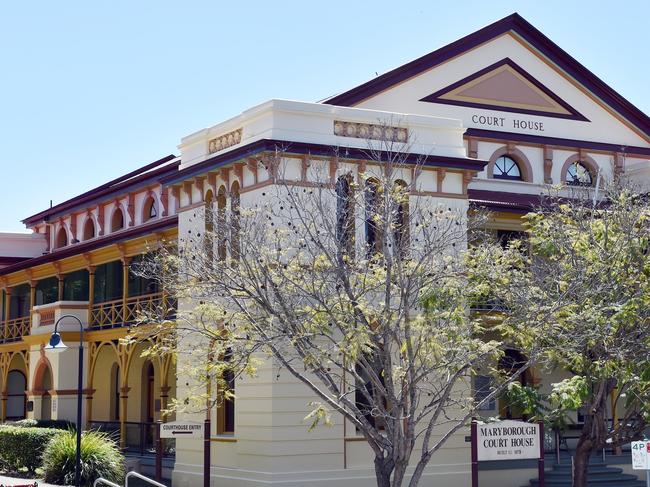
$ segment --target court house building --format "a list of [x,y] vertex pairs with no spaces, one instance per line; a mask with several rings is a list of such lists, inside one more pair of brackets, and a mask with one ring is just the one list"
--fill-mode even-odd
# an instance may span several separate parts
[[[418,177],[418,191],[436,201],[467,211],[475,204],[492,210],[491,229],[499,236],[521,231],[521,219],[550,184],[591,185],[621,177],[642,183],[650,178],[650,118],[516,13],[365,83],[318,102],[272,99],[223,122],[179,138],[178,153],[166,156],[23,220],[31,234],[0,234],[1,331],[0,336],[0,416],[3,422],[26,418],[76,420],[78,324],[65,318],[59,327],[70,350],[55,355],[44,350],[55,323],[62,315],[75,315],[85,327],[84,425],[117,432],[121,446],[146,469],[151,463],[155,423],[184,384],[172,356],[143,357],[148,342],[121,342],[141,311],[164,304],[172,320],[179,303],[150,280],[135,275],[129,270],[156,243],[176,240],[202,227],[195,210],[218,201],[226,207],[252,205],[275,180],[273,172],[250,163],[251,159],[282,149],[289,173],[300,183],[310,185],[309,163],[333,164],[332,147],[344,148],[337,160],[357,179],[364,170],[368,130],[394,120],[395,138],[412,136],[412,152],[427,155],[427,164],[419,174],[407,173],[405,179]],[[371,451],[352,426],[335,417],[333,426],[310,432],[303,421],[313,394],[288,377],[276,380],[271,370],[262,369],[258,377],[237,384],[236,399],[227,407],[212,411],[211,478],[216,487],[262,486],[363,487],[375,484]],[[470,457],[466,431],[459,432],[433,457],[420,485],[468,486],[470,482]],[[178,439],[166,454],[165,469],[177,487],[202,485],[203,447],[201,440]],[[535,476],[535,466],[520,464],[480,473],[492,486],[517,487]],[[532,371],[522,380],[542,385],[561,380],[563,374]],[[500,415],[506,406],[496,400],[487,416]]]

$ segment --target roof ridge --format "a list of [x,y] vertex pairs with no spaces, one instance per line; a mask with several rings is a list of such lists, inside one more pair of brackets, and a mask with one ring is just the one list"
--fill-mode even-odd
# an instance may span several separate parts
[[21,221],[26,224],[64,210],[82,202],[95,194],[109,189],[114,187],[148,171],[171,161],[177,157],[173,153],[121,176],[66,200],[52,207],[27,217]]

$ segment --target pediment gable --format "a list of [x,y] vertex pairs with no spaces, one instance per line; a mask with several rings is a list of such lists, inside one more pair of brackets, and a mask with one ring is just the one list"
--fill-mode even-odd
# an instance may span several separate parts
[[[466,127],[531,135],[607,143],[622,146],[650,147],[650,118],[606,84],[519,15],[513,14],[450,44],[373,79],[352,89],[323,101],[328,104],[413,114],[461,119]],[[481,124],[480,120],[499,121],[491,125]]]
[[491,109],[501,111],[522,113],[586,121],[585,117],[509,58],[505,58],[421,99],[420,101],[478,108]]

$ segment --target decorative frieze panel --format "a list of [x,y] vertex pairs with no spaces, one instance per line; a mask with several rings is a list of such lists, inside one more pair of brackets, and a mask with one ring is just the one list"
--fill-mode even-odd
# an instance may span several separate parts
[[210,154],[218,152],[222,150],[240,143],[242,136],[242,128],[238,129],[230,132],[210,140],[209,143],[209,152]]
[[407,142],[408,138],[408,129],[403,127],[388,126],[384,125],[351,122],[339,121],[334,121],[334,134],[338,136],[357,138],[398,142]]

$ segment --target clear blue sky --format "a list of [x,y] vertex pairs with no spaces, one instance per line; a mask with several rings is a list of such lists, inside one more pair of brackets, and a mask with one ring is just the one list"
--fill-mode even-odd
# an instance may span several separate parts
[[0,133],[1,155],[0,231],[22,231],[20,220],[47,207],[51,198],[55,204],[169,153],[174,153],[181,136],[226,119],[272,97],[314,101],[347,89],[457,39],[515,11],[519,13],[643,111],[650,113],[650,1],[503,0],[399,1],[211,1],[15,1],[4,1],[0,10]]

